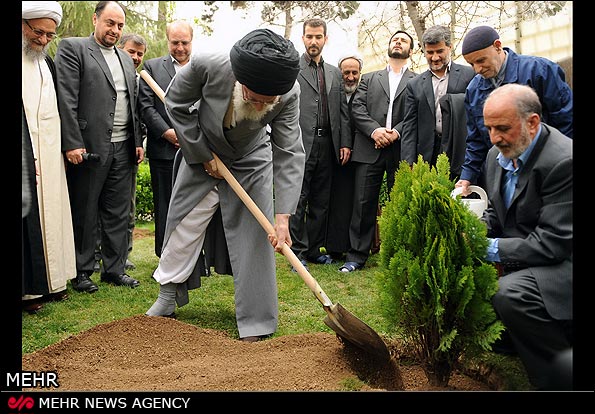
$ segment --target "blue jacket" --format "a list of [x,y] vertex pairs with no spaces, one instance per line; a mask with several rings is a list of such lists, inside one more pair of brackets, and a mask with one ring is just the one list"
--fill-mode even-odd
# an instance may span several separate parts
[[[539,97],[542,105],[542,122],[554,127],[567,136],[573,138],[573,92],[565,81],[565,74],[559,65],[545,58],[518,54],[506,47],[504,49],[508,54],[503,84],[514,83],[528,85],[534,89]],[[465,105],[467,116],[467,132],[465,158],[461,174],[461,179],[476,184],[488,151],[492,146],[488,132],[484,125],[483,112],[483,105],[488,95],[495,89],[490,79],[486,79],[478,74],[470,81],[465,94]]]

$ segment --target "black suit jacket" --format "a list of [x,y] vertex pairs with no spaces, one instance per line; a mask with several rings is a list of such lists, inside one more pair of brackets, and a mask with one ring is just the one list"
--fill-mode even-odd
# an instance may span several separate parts
[[[141,117],[147,128],[147,158],[156,159],[173,160],[177,149],[174,145],[161,136],[165,131],[173,127],[162,101],[153,91],[143,78],[141,78],[138,104]],[[149,73],[162,90],[166,91],[171,81],[176,74],[171,56],[169,55],[151,59],[145,62],[143,67],[145,71]]]
[[[377,128],[384,127],[390,102],[389,96],[390,91],[388,70],[383,69],[363,75],[354,96],[351,114],[356,128],[351,161],[373,164],[379,159],[380,151],[375,148],[374,141],[371,137],[372,132]],[[392,114],[392,128],[396,130],[401,135],[405,110],[406,84],[417,75],[406,68],[399,84],[393,101]],[[400,160],[400,139],[393,143],[395,162]]]
[[[336,160],[340,159],[340,148],[345,147],[352,148],[352,142],[349,124],[350,120],[348,108],[345,96],[341,72],[337,67],[323,62],[327,97],[329,118],[333,148]],[[315,130],[317,126],[318,102],[320,95],[318,91],[318,80],[313,77],[304,53],[300,59],[300,71],[297,79],[300,85],[300,126],[302,133],[302,138],[307,160],[309,156],[315,137]]]
[[[401,159],[406,161],[410,164],[417,162],[418,154],[422,155],[424,160],[430,163],[434,162],[438,154],[434,153],[434,148],[436,132],[435,126],[436,122],[435,99],[431,70],[427,70],[414,78],[407,85],[407,93],[406,110],[403,123],[403,131],[401,139]],[[446,94],[463,94],[463,99],[467,85],[475,75],[474,70],[470,67],[457,64],[453,62],[450,69]],[[462,141],[463,147],[466,136],[466,130],[459,136],[448,138],[452,140]],[[451,155],[447,154],[452,165]],[[464,112],[464,102],[461,108]],[[443,127],[446,120],[443,118]]]

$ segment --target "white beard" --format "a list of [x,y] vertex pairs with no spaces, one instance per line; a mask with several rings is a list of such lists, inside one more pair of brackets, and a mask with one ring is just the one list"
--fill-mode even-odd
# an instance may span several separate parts
[[235,120],[236,124],[244,120],[260,121],[262,118],[276,106],[278,102],[271,104],[265,104],[261,110],[256,110],[252,104],[244,101],[242,91],[242,85],[236,80],[233,93],[233,100]]
[[32,61],[40,61],[44,59],[47,55],[47,49],[49,48],[50,42],[45,45],[41,51],[36,50],[32,48],[27,38],[22,34],[22,50],[25,56]]

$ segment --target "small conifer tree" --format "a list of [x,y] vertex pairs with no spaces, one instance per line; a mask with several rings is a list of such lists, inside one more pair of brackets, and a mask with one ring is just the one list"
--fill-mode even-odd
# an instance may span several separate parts
[[471,356],[490,349],[504,327],[497,318],[490,300],[497,290],[497,273],[493,266],[483,261],[487,248],[486,227],[464,204],[449,195],[455,186],[449,179],[449,161],[444,153],[438,157],[436,168],[431,166],[420,156],[411,168],[406,161],[402,161],[395,175],[395,182],[380,219],[380,232],[382,240],[380,255],[381,273],[379,277],[381,284],[381,298],[386,318],[413,348],[424,369],[430,385],[447,387],[455,363],[464,354]]

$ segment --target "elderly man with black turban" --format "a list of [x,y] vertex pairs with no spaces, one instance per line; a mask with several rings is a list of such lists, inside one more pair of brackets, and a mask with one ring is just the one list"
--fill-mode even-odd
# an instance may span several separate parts
[[[153,276],[160,284],[159,297],[146,314],[150,316],[175,316],[176,301],[180,307],[188,302],[187,290],[201,286],[195,268],[205,235],[205,231],[216,209],[220,205],[234,279],[237,326],[240,340],[254,342],[275,333],[278,323],[278,303],[274,251],[280,251],[284,243],[291,244],[288,226],[289,216],[295,211],[299,197],[305,162],[305,156],[299,125],[299,85],[296,81],[299,70],[299,55],[291,42],[267,29],[258,29],[249,33],[234,45],[229,54],[197,54],[176,74],[166,92],[165,99],[166,108],[178,136],[181,151],[176,156],[175,184],[172,193],[161,257]],[[218,171],[212,152],[217,154],[269,220],[275,224],[275,234],[269,237]],[[267,125],[271,126],[270,137],[267,133]]]

